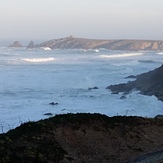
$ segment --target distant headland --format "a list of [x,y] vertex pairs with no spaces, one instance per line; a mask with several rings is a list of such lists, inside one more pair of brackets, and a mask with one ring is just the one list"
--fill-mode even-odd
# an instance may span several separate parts
[[[29,44],[30,45],[24,46],[31,49],[32,48],[38,48],[45,47],[51,49],[98,49],[103,48],[111,50],[116,50],[135,51],[141,51],[139,50],[146,51],[163,51],[163,41],[157,40],[111,40],[93,39],[79,38],[71,36],[62,38],[57,39],[53,39],[48,41],[46,41],[40,44],[35,45],[32,40]],[[22,47],[21,43],[20,43],[17,41],[12,44],[8,46],[11,47]]]

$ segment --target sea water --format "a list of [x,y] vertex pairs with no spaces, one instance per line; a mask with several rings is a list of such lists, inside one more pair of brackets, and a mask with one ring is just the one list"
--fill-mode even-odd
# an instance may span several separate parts
[[[25,122],[30,121],[36,121],[42,119],[49,118],[44,113],[60,114],[84,112],[89,113],[98,113],[105,114],[109,116],[114,116],[119,115],[153,117],[159,114],[163,114],[163,103],[154,96],[146,96],[139,94],[139,92],[134,91],[126,96],[126,99],[120,99],[121,95],[113,95],[106,87],[113,84],[125,83],[135,79],[126,79],[127,76],[140,74],[154,69],[160,66],[163,62],[163,53],[151,52],[136,52],[110,51],[105,49],[87,50],[83,49],[63,50],[49,50],[39,49],[11,48],[1,47],[0,50],[0,133],[5,132],[16,127]],[[50,105],[51,102],[58,103],[58,105]],[[90,89],[94,87],[98,87],[98,89]]]

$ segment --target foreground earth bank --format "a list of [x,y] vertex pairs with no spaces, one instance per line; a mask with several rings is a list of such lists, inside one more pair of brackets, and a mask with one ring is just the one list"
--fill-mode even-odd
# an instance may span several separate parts
[[[79,113],[77,114],[73,114],[57,115],[54,117],[36,122],[30,122],[23,124],[15,129],[0,135],[0,162],[4,163],[7,162],[28,162],[32,163],[37,162],[44,163],[42,162],[57,163],[66,163],[70,162],[74,163],[79,162],[91,163],[98,162],[124,163],[129,162],[134,162],[135,158],[139,161],[145,158],[143,157],[149,158],[147,154],[163,150],[163,119],[157,119],[138,117],[131,117],[121,116],[109,117],[105,115],[84,113]],[[162,157],[150,156],[150,161],[158,161],[162,160]]]

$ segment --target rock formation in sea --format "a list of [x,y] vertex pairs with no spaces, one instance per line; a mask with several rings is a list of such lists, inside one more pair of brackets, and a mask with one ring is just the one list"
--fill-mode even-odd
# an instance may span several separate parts
[[[125,163],[128,161],[135,160],[136,158],[148,153],[163,150],[163,120],[157,119],[151,119],[139,117],[132,117],[120,116],[110,117],[99,114],[80,113],[76,114],[71,114],[57,115],[54,117],[36,122],[28,122],[4,134],[0,134],[0,163],[13,162],[21,163],[20,162],[32,163],[36,162],[43,163],[47,162],[54,163],[73,163],[80,162],[93,163],[98,162],[121,163]],[[161,159],[154,156],[153,158],[150,157],[151,163],[153,160],[157,160]]]
[[151,96],[152,95],[156,96],[159,100],[163,101],[163,65],[160,67],[146,73],[141,74],[136,76],[136,80],[134,81],[129,81],[131,82],[115,85],[111,85],[106,88],[109,89],[113,92],[121,92],[128,93],[132,91],[133,90],[139,90],[141,94],[147,95]]
[[140,50],[155,51],[162,51],[163,49],[163,41],[144,40],[109,40],[91,39],[79,38],[70,36],[70,37],[61,38],[59,39],[55,39],[48,41],[41,43],[43,44],[37,45],[40,47],[48,47],[52,49],[92,49],[96,49],[103,48],[113,50],[119,50],[136,51]]
[[34,42],[32,41],[30,41],[30,42],[26,48],[28,49],[32,49],[35,48]]
[[18,41],[15,41],[14,43],[8,46],[9,47],[15,47],[16,48],[23,47],[23,45],[20,45],[22,44]]

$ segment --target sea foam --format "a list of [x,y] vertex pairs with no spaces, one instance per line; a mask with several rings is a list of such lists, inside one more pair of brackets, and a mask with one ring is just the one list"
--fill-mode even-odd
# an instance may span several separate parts
[[159,55],[163,55],[163,52],[158,52],[160,53],[156,53]]
[[124,54],[120,54],[106,55],[100,55],[100,57],[105,58],[117,58],[126,57],[139,56],[144,54],[142,53],[126,53]]
[[56,59],[52,57],[47,57],[49,58],[29,58],[21,59],[21,60],[34,63],[42,62],[46,62],[53,61]]
[[[100,49],[98,54],[89,50],[84,53],[81,53],[80,49],[76,49],[66,50],[68,49],[46,51],[33,49],[29,50],[25,49],[0,49],[0,54],[10,53],[5,55],[0,55],[0,103],[0,133],[5,132],[27,121],[35,121],[46,118],[45,113],[59,114],[83,112],[98,113],[105,114],[109,116],[113,116],[118,115],[154,117],[158,114],[163,114],[163,109],[162,102],[158,101],[156,97],[141,95],[137,92],[126,95],[126,99],[121,99],[122,94],[111,94],[111,91],[106,89],[107,86],[115,84],[125,83],[133,79],[126,79],[125,76],[140,74],[155,69],[161,65],[162,55],[152,52],[132,52],[112,51]],[[48,104],[52,102],[58,102],[57,106],[52,106]],[[156,62],[138,62],[143,61],[158,61]],[[100,89],[90,89],[88,88],[98,87]]]

